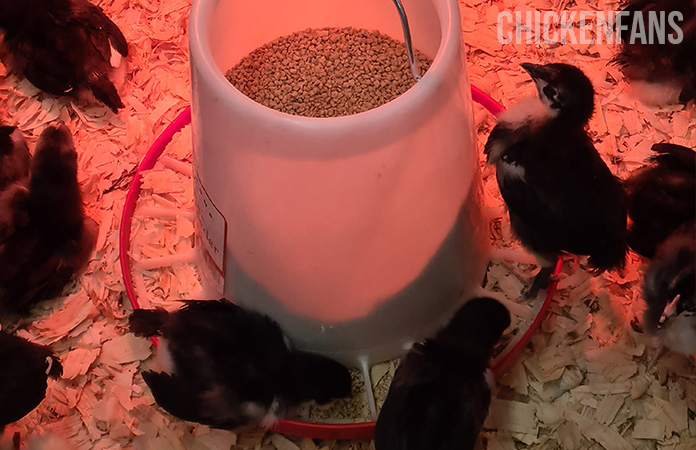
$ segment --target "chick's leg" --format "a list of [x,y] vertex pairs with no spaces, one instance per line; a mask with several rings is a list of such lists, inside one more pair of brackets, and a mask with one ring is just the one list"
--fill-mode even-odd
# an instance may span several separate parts
[[524,293],[524,297],[528,299],[535,298],[538,294],[540,290],[547,289],[555,277],[553,275],[557,259],[557,255],[549,254],[542,254],[534,253],[541,267],[534,279],[532,285]]
[[655,353],[652,357],[648,363],[647,369],[648,371],[652,369],[657,363],[662,356],[666,353],[667,349],[661,339],[660,344]]

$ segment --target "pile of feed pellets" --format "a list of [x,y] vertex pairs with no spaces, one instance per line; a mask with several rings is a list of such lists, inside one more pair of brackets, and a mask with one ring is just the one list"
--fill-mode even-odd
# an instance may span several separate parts
[[[311,117],[335,117],[361,113],[385,104],[399,96],[412,87],[416,82],[411,72],[405,44],[379,32],[348,27],[336,28],[306,29],[274,40],[254,50],[226,73],[226,77],[234,86],[251,99],[265,106],[288,114]],[[428,69],[432,61],[416,50],[416,60],[422,76]]]

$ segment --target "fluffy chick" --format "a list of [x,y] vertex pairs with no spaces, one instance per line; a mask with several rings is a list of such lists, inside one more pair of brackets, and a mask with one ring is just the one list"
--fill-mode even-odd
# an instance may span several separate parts
[[[0,246],[5,244],[6,240],[14,236],[16,232],[26,226],[29,221],[28,211],[26,209],[26,204],[28,196],[28,189],[24,183],[12,183],[0,192]],[[0,247],[0,255],[2,251]]]
[[696,355],[696,221],[691,221],[681,226],[660,245],[645,275],[643,289],[643,295],[647,306],[644,317],[645,328],[649,333],[658,335],[661,342],[661,349],[658,354],[662,353],[662,348],[688,355]]
[[46,395],[47,383],[47,377],[58,378],[62,375],[62,367],[59,360],[48,347],[35,344],[19,337],[0,331],[0,380],[0,434],[5,426],[20,419],[36,408]]
[[0,190],[4,190],[9,185],[23,180],[28,177],[30,160],[30,154],[29,149],[20,131],[14,127],[0,125]]
[[488,368],[490,357],[494,346],[510,323],[510,314],[503,305],[491,298],[474,298],[467,302],[435,337],[414,345],[404,358],[396,372],[375,427],[375,450],[470,450],[474,448],[480,430],[487,415],[491,397],[492,374]]
[[236,429],[260,424],[270,427],[277,417],[285,416],[302,403],[314,401],[320,404],[351,394],[351,379],[348,370],[340,364],[327,358],[287,349],[280,327],[269,318],[257,313],[245,310],[226,300],[212,301],[185,301],[182,309],[170,313],[162,309],[134,311],[129,320],[131,332],[142,337],[160,336],[157,352],[158,371],[145,371],[143,376],[158,404],[168,412],[182,419],[224,429]]
[[645,257],[652,258],[660,244],[681,225],[696,218],[696,152],[688,148],[677,145],[663,143],[653,145],[652,151],[656,154],[650,158],[649,164],[633,172],[624,183],[628,200],[628,215],[631,220],[628,233],[628,244],[635,251]]
[[0,5],[0,27],[5,31],[4,42],[8,56],[7,61],[10,70],[25,77],[39,89],[58,96],[69,95],[90,100],[92,96],[115,112],[124,106],[111,78],[116,67],[120,66],[121,58],[128,55],[128,45],[120,29],[104,13],[101,8],[85,0],[11,0]]
[[[687,101],[696,98],[696,3],[692,0],[630,0],[623,9],[622,28],[619,33],[622,42],[620,51],[613,60],[619,64],[624,75],[630,80],[639,99],[646,104],[661,106]],[[640,33],[643,29],[638,26],[634,27],[634,21],[641,21],[645,28],[645,39],[650,39],[650,14],[658,14],[664,11],[666,20],[671,12],[680,12],[683,18],[683,22],[676,22],[683,34],[681,42],[671,44],[666,35],[673,33],[669,24],[665,24],[666,31],[665,36],[653,35],[653,43],[643,40]],[[660,44],[659,38],[666,39]]]
[[0,313],[21,313],[38,301],[57,296],[71,279],[87,262],[96,242],[97,226],[93,220],[85,216],[81,193],[77,177],[77,155],[70,132],[62,123],[49,125],[40,136],[31,164],[27,193],[18,188],[17,195],[6,202],[12,205],[14,214],[23,215],[26,225],[16,227],[0,244]]
[[624,264],[627,251],[626,236],[626,203],[624,191],[618,179],[614,177],[596,150],[585,128],[592,116],[594,105],[594,90],[590,81],[580,69],[566,64],[537,65],[525,63],[521,66],[529,73],[536,85],[540,97],[525,99],[498,117],[498,123],[491,133],[485,147],[488,164],[495,164],[498,185],[508,209],[513,230],[525,247],[535,254],[542,267],[527,295],[531,297],[547,286],[558,256],[563,252],[579,255],[589,255],[589,263],[599,271],[620,267]]
[[0,245],[4,242],[5,238],[14,233],[17,228],[25,225],[28,221],[28,214],[22,209],[28,193],[27,187],[31,155],[27,145],[20,131],[14,127],[0,125]]

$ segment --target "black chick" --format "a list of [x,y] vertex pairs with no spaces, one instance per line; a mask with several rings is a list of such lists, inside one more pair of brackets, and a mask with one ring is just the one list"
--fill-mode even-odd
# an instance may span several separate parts
[[42,346],[13,335],[0,331],[0,359],[2,363],[0,367],[0,412],[0,435],[5,426],[20,419],[36,408],[46,395],[48,377],[56,379],[62,375],[62,367],[59,360],[48,347]]
[[[623,9],[622,28],[619,33],[622,42],[620,51],[613,60],[619,64],[623,73],[633,84],[641,101],[645,103],[659,106],[681,102],[685,103],[696,97],[696,3],[692,0],[630,0]],[[665,12],[665,19],[673,12],[680,12],[683,18],[681,22],[674,18],[684,36],[680,43],[672,43],[666,38],[661,44],[658,35],[653,36],[653,43],[644,41],[639,33],[643,30],[639,27],[633,28],[634,20],[641,20],[645,27],[645,38],[650,39],[650,14],[658,14]],[[673,32],[669,24],[664,24],[668,35]]]
[[27,187],[30,162],[30,154],[29,149],[20,131],[14,127],[6,126],[0,126],[0,246],[4,242],[5,238],[14,233],[17,228],[25,225],[28,221],[28,214],[23,209],[24,202],[28,195]]
[[599,271],[620,267],[624,264],[627,251],[626,236],[626,205],[625,194],[619,180],[615,178],[596,150],[585,128],[592,115],[594,106],[594,90],[590,81],[579,68],[565,64],[536,65],[526,63],[521,66],[529,73],[537,86],[539,98],[525,99],[498,117],[498,123],[491,133],[485,147],[488,164],[495,164],[499,188],[509,211],[512,228],[525,247],[535,254],[542,267],[527,295],[531,297],[547,286],[558,256],[563,252],[579,255],[589,255],[589,263]]
[[175,312],[168,312],[162,309],[134,311],[129,320],[131,332],[142,337],[160,336],[156,357],[159,362],[158,371],[145,371],[143,376],[158,404],[168,412],[182,419],[224,429],[234,429],[261,424],[269,427],[277,417],[285,416],[302,403],[314,401],[320,404],[351,394],[351,376],[344,366],[328,358],[287,349],[280,327],[268,317],[245,310],[226,300],[212,301],[185,301],[183,308]]
[[659,245],[681,225],[696,218],[696,151],[678,145],[662,143],[653,145],[652,149],[655,155],[651,157],[649,164],[633,172],[624,183],[626,189],[628,202],[628,215],[631,220],[628,233],[628,244],[635,251],[645,257],[652,258]]
[[2,247],[5,243],[7,239],[12,237],[18,231],[25,227],[29,221],[29,217],[26,208],[26,204],[28,196],[28,190],[25,183],[12,183],[0,192],[0,255],[2,252]]
[[0,7],[0,26],[5,32],[4,41],[8,55],[8,67],[14,72],[24,76],[39,89],[58,96],[68,95],[84,98],[94,97],[115,112],[124,106],[111,78],[115,68],[111,61],[128,56],[128,45],[119,27],[105,15],[101,8],[85,0],[13,0],[4,2]]
[[437,333],[435,337],[414,345],[404,358],[395,374],[386,399],[378,418],[375,430],[375,450],[462,450],[473,449],[489,408],[493,378],[489,368],[489,361],[494,346],[510,323],[510,314],[502,304],[491,298],[475,298],[470,300],[455,314],[446,327]]
[[19,226],[6,236],[0,246],[0,313],[22,313],[36,302],[57,296],[71,279],[87,262],[96,242],[97,226],[93,220],[85,216],[81,192],[77,178],[77,155],[70,132],[64,124],[60,123],[48,126],[40,136],[31,163],[28,192],[18,189],[15,197],[7,201],[13,208],[4,207],[24,216],[25,225]]
[[644,323],[647,331],[660,337],[661,345],[658,355],[665,349],[689,355],[696,355],[696,220],[686,223],[679,228],[660,245],[645,275],[643,290],[643,295],[647,306],[644,317]]
[[26,179],[29,173],[30,157],[29,149],[21,133],[17,128],[8,126],[0,126],[0,190],[4,189],[11,184]]

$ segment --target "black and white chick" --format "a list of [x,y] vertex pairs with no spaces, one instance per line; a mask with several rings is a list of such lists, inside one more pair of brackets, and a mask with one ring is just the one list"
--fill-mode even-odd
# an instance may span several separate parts
[[696,219],[696,152],[688,148],[673,144],[662,143],[653,145],[652,150],[654,154],[647,165],[633,172],[624,182],[627,194],[628,206],[628,215],[631,220],[628,232],[628,244],[634,251],[647,258],[653,258],[659,245],[683,224]]
[[395,374],[375,427],[375,450],[470,450],[474,448],[481,428],[488,413],[494,380],[489,363],[494,346],[511,322],[509,311],[501,303],[491,298],[482,297],[472,299],[459,309],[446,326],[433,337],[413,346],[403,359]]
[[[623,8],[622,26],[619,35],[621,39],[621,49],[614,59],[630,82],[638,98],[644,103],[655,106],[664,106],[677,103],[684,103],[696,98],[696,2],[692,0],[631,0]],[[673,18],[683,36],[679,43],[671,43],[666,36],[674,32],[668,23],[664,23],[665,36],[654,34],[650,44],[650,14],[657,18],[661,12],[665,12],[664,21],[673,12],[682,13],[683,21]],[[640,22],[644,26],[634,25],[634,21]],[[680,37],[675,34],[674,38]]]
[[62,367],[59,360],[48,347],[36,344],[0,330],[0,359],[2,363],[0,367],[0,406],[0,436],[5,426],[20,419],[37,407],[46,395],[47,383],[47,378],[59,378],[62,374]]
[[20,181],[24,180],[28,177],[30,162],[30,152],[28,146],[21,133],[16,127],[6,126],[0,125],[0,190],[3,190],[11,184]]
[[11,71],[26,78],[39,89],[57,96],[67,95],[88,100],[97,100],[116,112],[124,106],[114,84],[114,79],[125,76],[125,58],[128,54],[128,43],[116,24],[104,14],[102,9],[86,0],[13,0],[0,2],[0,28],[5,31],[3,41],[7,56],[6,63]]
[[527,295],[531,297],[548,285],[557,259],[563,252],[578,255],[589,255],[589,262],[598,272],[623,266],[627,254],[626,233],[626,205],[625,194],[619,180],[613,175],[596,150],[586,130],[594,108],[594,90],[590,81],[580,69],[568,64],[537,65],[525,63],[521,66],[529,73],[536,85],[539,97],[524,99],[498,116],[498,123],[492,131],[486,144],[487,164],[494,164],[499,188],[508,210],[513,230],[524,246],[534,254],[542,267]]
[[661,343],[653,364],[665,350],[696,356],[696,220],[682,225],[660,245],[644,276],[643,295],[647,307],[644,316],[644,325],[647,332],[658,336]]
[[148,310],[140,309],[134,311],[129,320],[131,332],[138,336],[146,337],[159,336],[159,346],[156,353],[156,370],[146,371],[142,374],[158,404],[169,413],[184,420],[201,423],[217,428],[232,430],[260,425],[270,428],[276,419],[293,413],[295,408],[306,402],[326,403],[351,394],[351,378],[348,370],[342,365],[328,358],[303,352],[290,350],[286,345],[280,327],[268,317],[242,308],[226,300],[213,301],[185,301],[182,308],[172,313],[161,309]]
[[56,123],[48,126],[40,136],[31,162],[29,179],[25,189],[20,187],[10,198],[0,195],[0,210],[16,217],[0,219],[0,224],[14,221],[14,229],[3,228],[2,233],[6,235],[0,244],[0,313],[23,313],[37,302],[57,296],[71,279],[88,261],[96,242],[97,224],[85,215],[83,202],[77,175],[77,153],[69,130],[63,123]]

